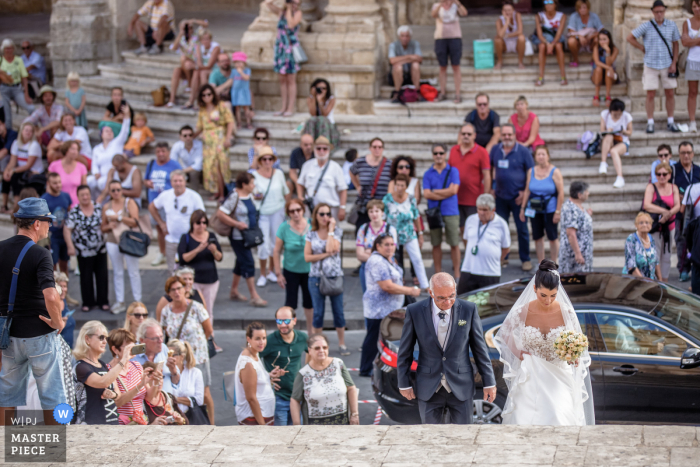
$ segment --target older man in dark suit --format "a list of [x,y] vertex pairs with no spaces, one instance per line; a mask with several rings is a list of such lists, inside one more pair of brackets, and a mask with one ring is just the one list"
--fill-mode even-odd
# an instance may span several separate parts
[[[476,306],[472,303],[456,299],[456,284],[454,278],[446,273],[436,273],[430,280],[430,298],[407,307],[398,356],[398,381],[401,394],[409,400],[417,398],[421,419],[424,424],[442,424],[444,410],[449,407],[452,424],[472,424],[474,379],[469,353],[470,348],[484,384],[484,400],[491,402],[496,398],[496,383]],[[415,387],[411,384],[409,377],[415,343],[419,345],[419,354]]]

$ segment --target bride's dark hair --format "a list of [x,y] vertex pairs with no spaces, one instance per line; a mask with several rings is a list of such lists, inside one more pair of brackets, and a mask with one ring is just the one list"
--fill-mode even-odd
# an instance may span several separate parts
[[560,282],[558,273],[554,272],[558,270],[559,265],[552,260],[544,259],[540,264],[535,275],[535,287],[538,288],[543,287],[550,290],[553,290],[558,288]]

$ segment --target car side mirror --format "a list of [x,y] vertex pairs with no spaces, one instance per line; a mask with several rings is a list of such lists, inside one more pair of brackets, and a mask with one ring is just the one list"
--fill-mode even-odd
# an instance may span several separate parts
[[684,352],[681,358],[680,369],[690,369],[700,367],[700,349],[694,348],[687,348]]

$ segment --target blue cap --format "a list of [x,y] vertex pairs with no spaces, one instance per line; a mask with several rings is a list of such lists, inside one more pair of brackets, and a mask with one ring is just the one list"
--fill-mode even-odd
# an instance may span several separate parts
[[19,201],[19,210],[14,215],[15,218],[26,219],[56,219],[55,215],[52,215],[47,203],[46,200],[32,197]]

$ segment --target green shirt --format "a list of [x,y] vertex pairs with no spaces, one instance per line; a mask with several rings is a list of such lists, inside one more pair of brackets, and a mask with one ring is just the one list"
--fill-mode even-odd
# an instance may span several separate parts
[[229,79],[231,78],[231,74],[227,77],[222,74],[218,66],[219,65],[215,65],[209,77],[209,83],[215,87],[221,86],[223,84]]
[[300,235],[292,229],[288,221],[286,221],[278,227],[277,235],[284,243],[284,247],[283,268],[291,272],[298,273],[310,273],[310,264],[305,261],[304,256],[304,249],[306,242],[306,232]]
[[305,362],[304,353],[308,351],[307,342],[308,338],[307,334],[301,331],[294,330],[294,340],[290,343],[286,343],[278,330],[268,335],[266,348],[258,354],[263,360],[265,366],[268,372],[273,369],[273,365],[288,371],[279,381],[280,391],[275,391],[276,395],[285,400],[290,400],[295,378],[300,369]]
[[[4,57],[0,56],[0,70],[8,74],[13,80],[13,85],[19,84],[23,78],[28,78],[28,73],[24,65],[23,61],[20,56],[15,56],[12,62],[8,62]],[[7,109],[10,109],[10,106],[8,105]]]

